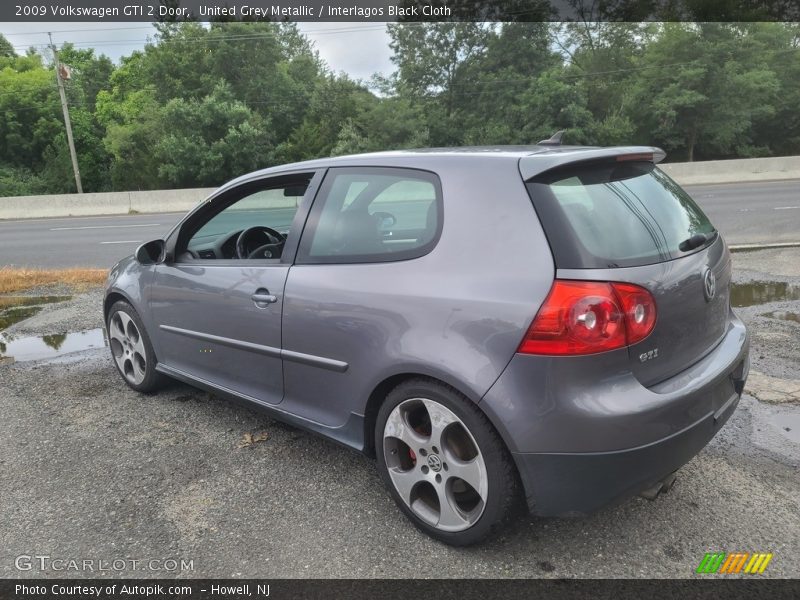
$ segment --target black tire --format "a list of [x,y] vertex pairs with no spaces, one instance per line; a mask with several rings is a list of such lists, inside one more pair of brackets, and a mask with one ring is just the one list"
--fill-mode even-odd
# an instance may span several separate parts
[[[121,300],[114,303],[109,311],[106,325],[109,337],[109,344],[113,362],[125,383],[133,390],[144,393],[152,393],[163,387],[167,378],[156,370],[157,359],[149,337],[140,317],[133,307],[126,301]],[[125,314],[134,324],[140,335],[144,354],[143,378],[139,381],[135,374],[130,371],[126,373],[120,365],[117,355],[121,347],[118,341],[112,337],[112,328],[115,324],[118,313],[123,313],[120,317],[120,323]],[[125,359],[124,364],[133,365],[133,358]],[[122,347],[123,354],[127,348]],[[138,367],[142,364],[137,362]]]
[[[518,479],[515,467],[506,447],[494,428],[483,413],[468,399],[447,385],[426,379],[420,378],[401,383],[388,394],[378,413],[375,431],[375,445],[379,475],[393,499],[415,526],[428,535],[449,545],[462,546],[474,544],[497,532],[514,513],[519,505]],[[392,480],[387,463],[387,457],[396,462],[396,437],[388,437],[386,446],[384,432],[387,422],[397,407],[414,406],[413,399],[429,399],[451,411],[461,422],[457,427],[463,426],[470,434],[485,465],[486,485],[486,498],[482,505],[482,511],[476,521],[461,531],[443,531],[420,517],[401,496]],[[408,473],[419,468],[426,474],[433,471],[426,464],[415,461],[413,466],[401,472]],[[448,475],[446,464],[435,476],[444,475],[440,485],[447,485],[454,469]],[[447,451],[443,448],[435,450],[441,454],[442,462],[446,461]],[[422,481],[419,485],[435,487],[436,482]],[[394,420],[401,413],[395,412]],[[436,439],[432,433],[429,439]]]

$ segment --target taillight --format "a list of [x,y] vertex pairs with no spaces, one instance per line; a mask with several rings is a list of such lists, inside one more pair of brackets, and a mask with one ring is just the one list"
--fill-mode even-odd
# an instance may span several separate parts
[[554,355],[574,355],[598,353],[624,347],[643,340],[652,332],[656,319],[656,306],[652,295],[644,288],[628,283],[556,280],[548,296],[528,330],[518,349],[519,353]]

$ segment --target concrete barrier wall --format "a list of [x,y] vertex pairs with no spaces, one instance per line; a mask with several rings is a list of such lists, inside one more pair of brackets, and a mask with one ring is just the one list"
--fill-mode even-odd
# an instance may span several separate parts
[[[0,219],[127,214],[132,211],[144,213],[173,212],[186,212],[213,192],[213,188],[192,189],[98,193],[11,197],[0,197]],[[692,185],[800,179],[800,156],[681,163],[662,163],[661,168],[682,185]]]
[[130,210],[143,213],[154,212],[186,212],[208,197],[216,188],[199,188],[197,189],[163,190],[159,191],[144,191],[130,192]]
[[134,211],[142,213],[177,212],[188,211],[208,196],[215,188],[166,190],[73,194],[9,197],[0,197],[0,219],[128,214]]
[[790,157],[776,157],[693,162],[689,163],[666,163],[659,166],[681,185],[694,185],[800,179],[800,155]]

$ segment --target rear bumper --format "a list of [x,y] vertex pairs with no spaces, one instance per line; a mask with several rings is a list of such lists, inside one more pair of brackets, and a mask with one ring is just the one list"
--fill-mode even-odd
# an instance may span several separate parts
[[482,400],[481,405],[507,442],[518,468],[531,512],[545,516],[583,515],[631,496],[651,487],[687,462],[705,446],[733,413],[742,392],[749,368],[747,332],[742,322],[732,315],[725,337],[712,352],[687,370],[653,387],[645,388],[629,373],[607,371],[600,360],[588,360],[516,355],[503,374]]
[[603,453],[555,454],[518,454],[514,456],[522,479],[529,482],[527,500],[532,513],[544,516],[576,516],[589,514],[600,508],[619,502],[653,486],[686,463],[704,448],[733,412],[739,401],[739,394],[734,394],[719,416],[710,415],[686,429],[649,445],[627,450]]

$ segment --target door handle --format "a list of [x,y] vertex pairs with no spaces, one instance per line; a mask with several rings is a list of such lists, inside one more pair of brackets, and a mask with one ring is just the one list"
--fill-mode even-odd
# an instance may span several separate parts
[[276,303],[278,299],[276,295],[270,294],[268,289],[263,288],[259,288],[251,297],[254,303],[260,308],[266,308],[266,305]]

